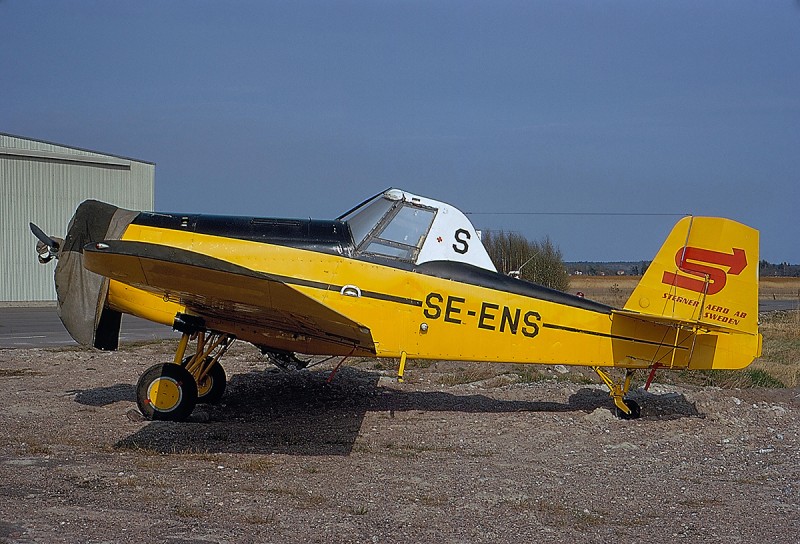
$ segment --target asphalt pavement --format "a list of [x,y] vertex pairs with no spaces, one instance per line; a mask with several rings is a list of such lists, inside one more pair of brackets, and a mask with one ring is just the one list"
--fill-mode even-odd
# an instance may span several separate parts
[[[0,348],[21,348],[75,346],[79,345],[70,337],[59,318],[55,307],[6,307],[0,309]],[[178,338],[178,334],[169,327],[144,320],[128,315],[123,315],[119,342],[124,343],[146,341],[167,338]]]

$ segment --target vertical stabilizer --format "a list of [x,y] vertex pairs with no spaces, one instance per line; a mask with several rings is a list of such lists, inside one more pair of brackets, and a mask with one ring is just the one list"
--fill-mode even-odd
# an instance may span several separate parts
[[685,217],[677,223],[626,304],[624,310],[699,324],[756,335],[758,331],[758,275],[759,257],[758,253],[759,235],[757,230],[731,220],[712,217]]

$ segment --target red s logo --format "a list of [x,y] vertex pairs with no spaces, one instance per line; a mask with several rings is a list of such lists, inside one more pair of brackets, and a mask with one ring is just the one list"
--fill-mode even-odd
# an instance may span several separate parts
[[[728,274],[738,275],[747,267],[746,255],[743,249],[733,248],[731,253],[725,253],[693,247],[687,247],[678,249],[674,260],[680,271],[688,275],[664,272],[662,283],[710,295],[718,294],[725,286]],[[728,268],[727,274],[724,268]]]

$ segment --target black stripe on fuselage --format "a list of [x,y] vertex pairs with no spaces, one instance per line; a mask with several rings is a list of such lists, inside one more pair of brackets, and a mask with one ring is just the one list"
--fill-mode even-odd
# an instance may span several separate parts
[[141,212],[132,223],[139,225],[256,242],[292,247],[332,254],[349,255],[353,254],[353,243],[348,224],[341,221],[302,219],[265,218],[242,216],[223,216],[217,215]]
[[575,333],[601,337],[631,342],[636,343],[682,350],[686,350],[689,348],[682,346],[677,346],[667,345],[661,342],[652,341],[606,333],[582,329],[549,323],[543,323],[541,327],[546,328],[560,330]]
[[[270,274],[270,276],[287,284],[313,288],[328,291],[341,292],[345,286],[286,276]],[[369,298],[420,307],[422,306],[422,301],[410,298],[397,296],[373,291],[361,291],[361,296]]]

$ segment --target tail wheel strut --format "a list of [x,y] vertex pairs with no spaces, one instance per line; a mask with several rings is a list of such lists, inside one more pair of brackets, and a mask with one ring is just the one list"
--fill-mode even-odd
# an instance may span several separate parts
[[641,410],[639,406],[635,401],[625,398],[629,391],[635,371],[635,369],[626,369],[625,379],[622,384],[616,383],[606,371],[599,367],[592,367],[608,388],[615,405],[615,415],[621,419],[635,419],[639,418],[641,414]]

